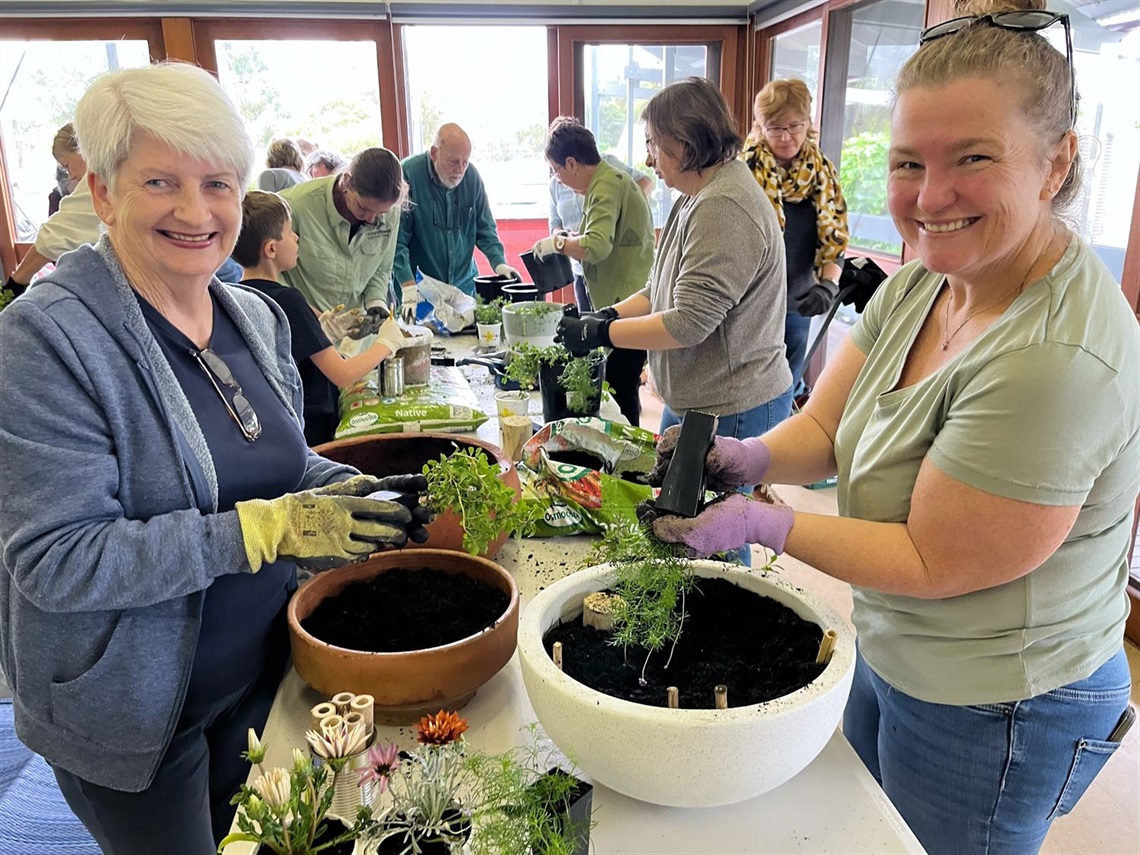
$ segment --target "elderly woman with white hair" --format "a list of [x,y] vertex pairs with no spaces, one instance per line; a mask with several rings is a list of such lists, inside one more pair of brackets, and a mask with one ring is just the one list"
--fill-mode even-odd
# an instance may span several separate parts
[[[285,607],[300,565],[321,569],[361,559],[385,545],[423,539],[422,476],[375,479],[317,456],[305,446],[300,417],[302,396],[284,315],[270,299],[244,287],[224,285],[212,275],[234,247],[254,154],[239,116],[210,74],[189,65],[171,64],[115,71],[96,80],[79,102],[75,122],[95,207],[107,230],[98,243],[67,254],[41,285],[18,298],[0,316],[0,509],[0,653],[13,693],[19,738],[50,761],[66,799],[106,853],[200,853],[212,851],[233,820],[228,801],[246,775],[240,757],[249,727],[262,728],[288,655]],[[364,498],[379,487],[404,494],[391,503]]]

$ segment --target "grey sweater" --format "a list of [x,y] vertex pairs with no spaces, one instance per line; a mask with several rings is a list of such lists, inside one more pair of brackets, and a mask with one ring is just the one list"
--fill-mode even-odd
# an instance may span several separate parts
[[770,401],[789,389],[792,380],[783,348],[787,290],[783,241],[774,210],[745,164],[735,160],[724,164],[700,192],[677,200],[661,234],[648,286],[640,292],[650,300],[652,312],[662,312],[666,330],[685,347],[679,349],[650,352],[647,360],[664,402],[675,411],[699,409],[721,415],[738,414]]
[[[0,653],[14,696],[16,728],[22,741],[53,763],[95,784],[135,792],[148,786],[174,732],[188,682],[206,588],[220,575],[250,572],[236,512],[217,513],[217,477],[204,437],[182,390],[151,333],[106,237],[95,247],[83,247],[62,257],[56,271],[0,313]],[[288,326],[280,309],[267,298],[245,287],[224,285],[215,279],[210,286],[220,305],[237,326],[268,381],[290,412],[300,412],[300,383],[290,355]],[[356,471],[310,453],[302,488],[335,482]]]

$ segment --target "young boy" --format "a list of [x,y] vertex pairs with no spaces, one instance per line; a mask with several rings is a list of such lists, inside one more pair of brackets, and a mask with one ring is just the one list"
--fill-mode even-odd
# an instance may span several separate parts
[[308,445],[313,446],[332,440],[339,418],[337,387],[347,386],[359,380],[400,348],[404,336],[393,318],[388,318],[377,332],[375,343],[355,357],[345,358],[336,350],[323,330],[317,316],[300,293],[278,282],[279,274],[297,264],[299,238],[292,228],[291,213],[287,202],[275,193],[252,189],[243,200],[243,225],[231,257],[243,267],[243,284],[261,291],[279,304],[288,319],[292,335],[292,354],[303,382],[305,435]]

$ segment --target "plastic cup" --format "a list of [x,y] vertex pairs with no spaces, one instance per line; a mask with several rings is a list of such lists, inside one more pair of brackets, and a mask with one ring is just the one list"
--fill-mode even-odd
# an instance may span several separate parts
[[500,420],[510,416],[527,416],[530,398],[529,393],[522,391],[502,391],[495,394],[497,414]]

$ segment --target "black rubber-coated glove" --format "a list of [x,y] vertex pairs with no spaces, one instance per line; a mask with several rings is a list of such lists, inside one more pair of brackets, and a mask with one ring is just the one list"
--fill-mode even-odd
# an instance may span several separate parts
[[610,306],[594,311],[584,313],[581,317],[586,318],[608,319],[615,320],[619,318],[618,313],[614,307]]
[[16,282],[11,276],[4,285],[4,289],[12,292],[15,296],[19,296],[26,290],[27,286]]
[[601,318],[591,314],[577,318],[576,313],[564,313],[558,325],[555,341],[561,343],[574,357],[581,357],[600,347],[612,347],[609,331],[609,327],[615,318]]
[[422,503],[422,497],[428,486],[426,477],[421,474],[398,475],[378,477],[363,474],[310,491],[318,495],[344,495],[388,500],[400,504],[409,509],[413,517],[406,527],[407,539],[419,545],[427,541],[429,535],[425,527],[432,517],[432,509]]
[[796,307],[796,311],[802,316],[810,317],[825,313],[831,306],[839,291],[838,284],[832,280],[822,279],[815,285],[801,298]]

